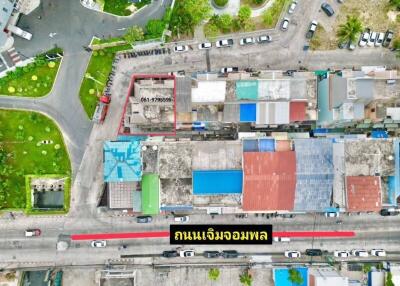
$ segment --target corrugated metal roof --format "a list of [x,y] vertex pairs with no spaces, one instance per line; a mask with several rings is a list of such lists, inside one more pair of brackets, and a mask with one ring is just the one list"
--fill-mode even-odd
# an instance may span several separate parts
[[103,149],[104,161],[103,174],[105,182],[125,182],[140,181],[142,174],[142,163],[140,153],[140,142],[138,141],[123,142],[115,141],[108,141],[104,143]]
[[257,100],[258,96],[258,81],[256,80],[238,80],[240,81],[236,81],[236,96],[238,100],[244,99]]
[[159,176],[156,174],[144,174],[142,180],[142,213],[146,215],[157,214],[159,213]]
[[290,122],[303,121],[307,120],[306,119],[306,102],[290,102]]
[[291,151],[291,141],[289,140],[276,140],[276,144],[275,145],[276,151]]
[[261,102],[257,103],[256,124],[262,125],[269,124],[289,124],[289,102]]
[[379,211],[382,205],[381,190],[381,186],[380,177],[376,176],[347,176],[346,179],[347,203],[347,210],[356,212],[361,211]]
[[256,120],[256,104],[254,103],[247,103],[245,104],[240,104],[240,122],[255,122]]
[[210,195],[233,194],[238,194],[242,193],[242,182],[243,174],[242,170],[209,170],[205,171],[201,170],[193,171],[193,195]]
[[249,211],[288,210],[292,210],[294,205],[294,197],[296,182],[296,161],[295,152],[291,151],[285,151],[281,152],[250,152],[244,153],[244,181],[243,210]]

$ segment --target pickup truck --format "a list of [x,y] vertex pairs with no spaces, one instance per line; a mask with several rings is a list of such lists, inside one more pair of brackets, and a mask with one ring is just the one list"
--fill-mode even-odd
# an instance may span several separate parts
[[318,25],[318,22],[314,20],[313,20],[310,25],[309,29],[306,35],[306,37],[307,39],[311,39],[314,35]]

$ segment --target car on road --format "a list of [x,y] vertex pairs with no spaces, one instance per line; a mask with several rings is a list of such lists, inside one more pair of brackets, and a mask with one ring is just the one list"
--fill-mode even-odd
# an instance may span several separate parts
[[237,258],[239,255],[237,251],[235,250],[224,250],[221,252],[221,256],[225,258]]
[[314,35],[318,25],[318,22],[315,20],[313,20],[310,24],[308,32],[306,33],[306,37],[307,39],[311,39]]
[[300,251],[285,251],[284,254],[285,257],[290,258],[297,258],[301,257],[301,255]]
[[337,251],[334,251],[334,256],[337,257],[345,258],[350,256],[350,255],[349,251],[344,250],[346,251],[335,250]]
[[323,3],[321,6],[321,8],[327,15],[328,16],[330,17],[334,15],[334,11],[332,7],[327,3]]
[[182,257],[194,257],[195,255],[195,251],[193,250],[183,250],[179,251],[179,256]]
[[186,45],[179,45],[174,47],[174,52],[185,52],[189,50],[189,47]]
[[272,41],[272,37],[269,35],[262,35],[258,37],[257,40],[258,43],[267,43]]
[[255,38],[251,37],[248,37],[240,39],[240,45],[247,45],[254,44],[256,42]]
[[378,33],[377,38],[376,36],[375,47],[381,47],[385,37],[385,34],[383,33]]
[[174,250],[169,250],[167,251],[163,251],[162,256],[167,258],[171,258],[176,257],[178,256],[178,252]]
[[374,256],[386,256],[386,254],[385,250],[381,249],[372,249],[371,251],[371,255]]
[[39,229],[26,229],[25,232],[25,236],[27,237],[31,237],[40,236],[41,234],[41,230]]
[[375,42],[377,37],[377,33],[375,32],[371,32],[370,37],[367,44],[370,48],[371,47],[373,46]]
[[204,257],[207,258],[218,258],[220,256],[220,252],[218,251],[204,251],[203,254]]
[[290,242],[290,238],[288,237],[273,237],[273,240],[276,242]]
[[329,211],[330,212],[325,212],[325,217],[333,218],[338,217],[339,217],[339,212]]
[[368,252],[367,250],[359,249],[355,249],[351,251],[351,253],[353,256],[362,257],[368,257]]
[[177,222],[188,222],[189,220],[189,216],[176,216],[178,217],[174,217],[174,221]]
[[239,68],[237,67],[224,67],[226,68],[221,68],[220,72],[223,73],[227,73],[238,72],[239,70]]
[[91,242],[91,247],[96,248],[105,248],[107,244],[105,240],[95,240]]
[[306,249],[305,254],[308,256],[322,256],[322,250],[320,249]]
[[390,30],[387,30],[385,33],[385,37],[383,42],[382,45],[382,46],[387,47],[389,46],[393,38],[394,32]]
[[290,21],[290,19],[285,17],[282,21],[281,24],[281,30],[283,31],[287,31]]
[[219,48],[225,47],[229,47],[233,46],[234,41],[232,40],[234,39],[222,39],[224,40],[220,40],[216,42],[216,47]]
[[380,215],[383,216],[394,216],[399,215],[399,209],[395,208],[387,208],[385,209],[381,209],[380,211]]
[[202,43],[198,45],[198,47],[200,50],[205,49],[210,49],[212,47],[212,43],[208,42],[204,42],[206,43]]
[[136,220],[137,220],[137,223],[151,223],[152,221],[152,217],[150,216],[138,216]]
[[293,0],[289,7],[288,12],[290,14],[292,14],[294,11],[296,7],[298,2],[295,0]]
[[367,30],[363,32],[361,36],[359,41],[359,45],[360,47],[364,47],[366,46],[368,42],[370,37],[370,32],[368,28]]

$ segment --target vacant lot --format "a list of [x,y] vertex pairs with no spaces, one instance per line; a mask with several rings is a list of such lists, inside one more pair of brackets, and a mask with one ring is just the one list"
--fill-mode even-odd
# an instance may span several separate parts
[[389,28],[395,31],[398,37],[400,34],[400,22],[399,18],[400,12],[392,10],[387,6],[388,1],[378,0],[347,0],[342,4],[340,5],[340,9],[337,13],[337,17],[332,28],[325,18],[326,15],[321,13],[322,18],[319,22],[323,28],[318,30],[316,34],[317,40],[313,40],[311,43],[311,48],[323,50],[336,49],[338,45],[336,34],[340,24],[345,23],[348,15],[358,15],[365,28],[371,28],[371,30],[378,32],[384,32]]

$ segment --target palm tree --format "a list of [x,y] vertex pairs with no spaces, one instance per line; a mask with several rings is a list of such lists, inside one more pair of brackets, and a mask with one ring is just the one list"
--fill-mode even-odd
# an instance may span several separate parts
[[297,285],[302,285],[304,281],[304,280],[300,272],[296,269],[291,268],[288,272],[289,272],[289,276],[288,279],[292,284]]
[[211,281],[215,281],[218,280],[218,279],[220,275],[220,270],[216,268],[211,268],[209,271],[208,276]]
[[253,280],[252,276],[247,272],[249,271],[245,271],[244,273],[239,276],[240,280],[241,283],[245,286],[251,286],[253,281]]
[[356,38],[358,34],[362,32],[363,29],[362,24],[359,18],[358,17],[353,15],[354,16],[348,16],[347,19],[346,23],[339,25],[339,29],[337,33],[338,38],[340,43],[345,43],[349,42],[353,43],[356,42]]

